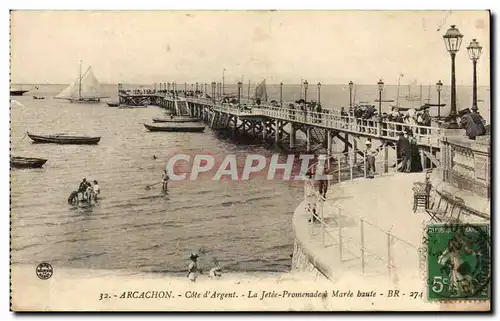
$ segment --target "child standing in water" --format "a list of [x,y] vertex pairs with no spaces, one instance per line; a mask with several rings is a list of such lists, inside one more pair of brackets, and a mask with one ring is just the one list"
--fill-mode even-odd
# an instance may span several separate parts
[[188,268],[188,272],[187,277],[188,277],[190,281],[195,282],[197,277],[197,272],[200,272],[201,274],[201,270],[198,267],[197,261],[198,255],[194,253],[192,253],[190,257],[191,262],[189,263]]

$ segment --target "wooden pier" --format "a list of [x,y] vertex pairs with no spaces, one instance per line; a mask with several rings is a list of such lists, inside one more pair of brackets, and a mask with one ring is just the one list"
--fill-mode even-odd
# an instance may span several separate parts
[[[235,136],[245,134],[268,141],[272,140],[278,144],[288,143],[291,149],[295,148],[297,143],[297,131],[303,132],[306,138],[306,148],[308,152],[314,152],[313,146],[319,146],[327,151],[328,156],[333,154],[332,144],[344,144],[344,154],[354,150],[354,155],[364,156],[365,141],[370,140],[374,146],[383,153],[385,166],[384,171],[388,172],[388,150],[397,148],[398,134],[406,128],[411,129],[418,143],[422,164],[424,168],[439,166],[441,143],[443,129],[436,127],[412,125],[381,120],[356,118],[352,116],[343,115],[337,110],[326,110],[319,112],[283,107],[290,104],[283,102],[278,105],[263,104],[257,105],[255,103],[241,100],[241,104],[220,103],[213,99],[179,95],[167,90],[154,91],[142,94],[137,94],[125,92],[119,88],[119,98],[121,104],[134,104],[145,102],[170,110],[172,114],[200,118],[212,128],[231,130]],[[353,159],[356,164],[357,157]]]

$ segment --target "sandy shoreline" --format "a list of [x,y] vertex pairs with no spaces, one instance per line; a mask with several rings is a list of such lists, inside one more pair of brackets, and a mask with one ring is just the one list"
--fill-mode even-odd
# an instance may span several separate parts
[[[390,298],[386,296],[390,289],[398,289],[403,292],[424,290],[415,287],[415,283],[409,284],[390,285],[385,279],[367,278],[360,282],[361,276],[357,273],[345,275],[341,280],[335,283],[323,280],[314,280],[309,273],[230,273],[217,280],[212,280],[202,274],[194,284],[185,277],[142,273],[131,273],[126,271],[72,269],[58,268],[49,280],[41,280],[36,275],[34,265],[15,265],[11,266],[12,298],[12,310],[17,311],[213,311],[318,311],[429,310],[442,310],[444,305],[437,303],[429,303],[424,299],[402,298]],[[374,296],[364,296],[374,292],[378,293]]]

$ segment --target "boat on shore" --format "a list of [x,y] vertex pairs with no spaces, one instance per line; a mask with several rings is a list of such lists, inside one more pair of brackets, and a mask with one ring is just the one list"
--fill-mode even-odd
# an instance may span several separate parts
[[168,125],[170,126],[157,126],[145,124],[143,124],[146,129],[152,132],[203,132],[205,128],[205,125],[201,124],[184,125],[176,126]]
[[46,98],[42,96],[41,96],[33,96],[33,99],[36,100],[41,100]]
[[32,134],[28,132],[27,135],[32,139],[34,143],[44,143],[63,144],[67,144],[90,145],[94,145],[99,143],[101,137],[79,136],[72,136],[63,134],[49,135],[38,135]]
[[47,161],[47,159],[36,158],[22,157],[11,156],[10,159],[10,164],[11,168],[41,168]]
[[105,103],[109,106],[107,107],[119,107],[120,105],[120,103],[112,102],[107,102]]
[[201,121],[197,118],[191,117],[175,117],[171,118],[154,118],[152,119],[154,123],[182,123],[193,122],[197,122]]

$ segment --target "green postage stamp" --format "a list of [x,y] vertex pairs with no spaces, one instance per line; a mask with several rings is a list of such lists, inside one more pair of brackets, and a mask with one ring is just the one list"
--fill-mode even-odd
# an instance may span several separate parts
[[488,300],[490,296],[491,258],[489,224],[433,224],[426,227],[427,271],[427,288],[429,301],[450,300]]

